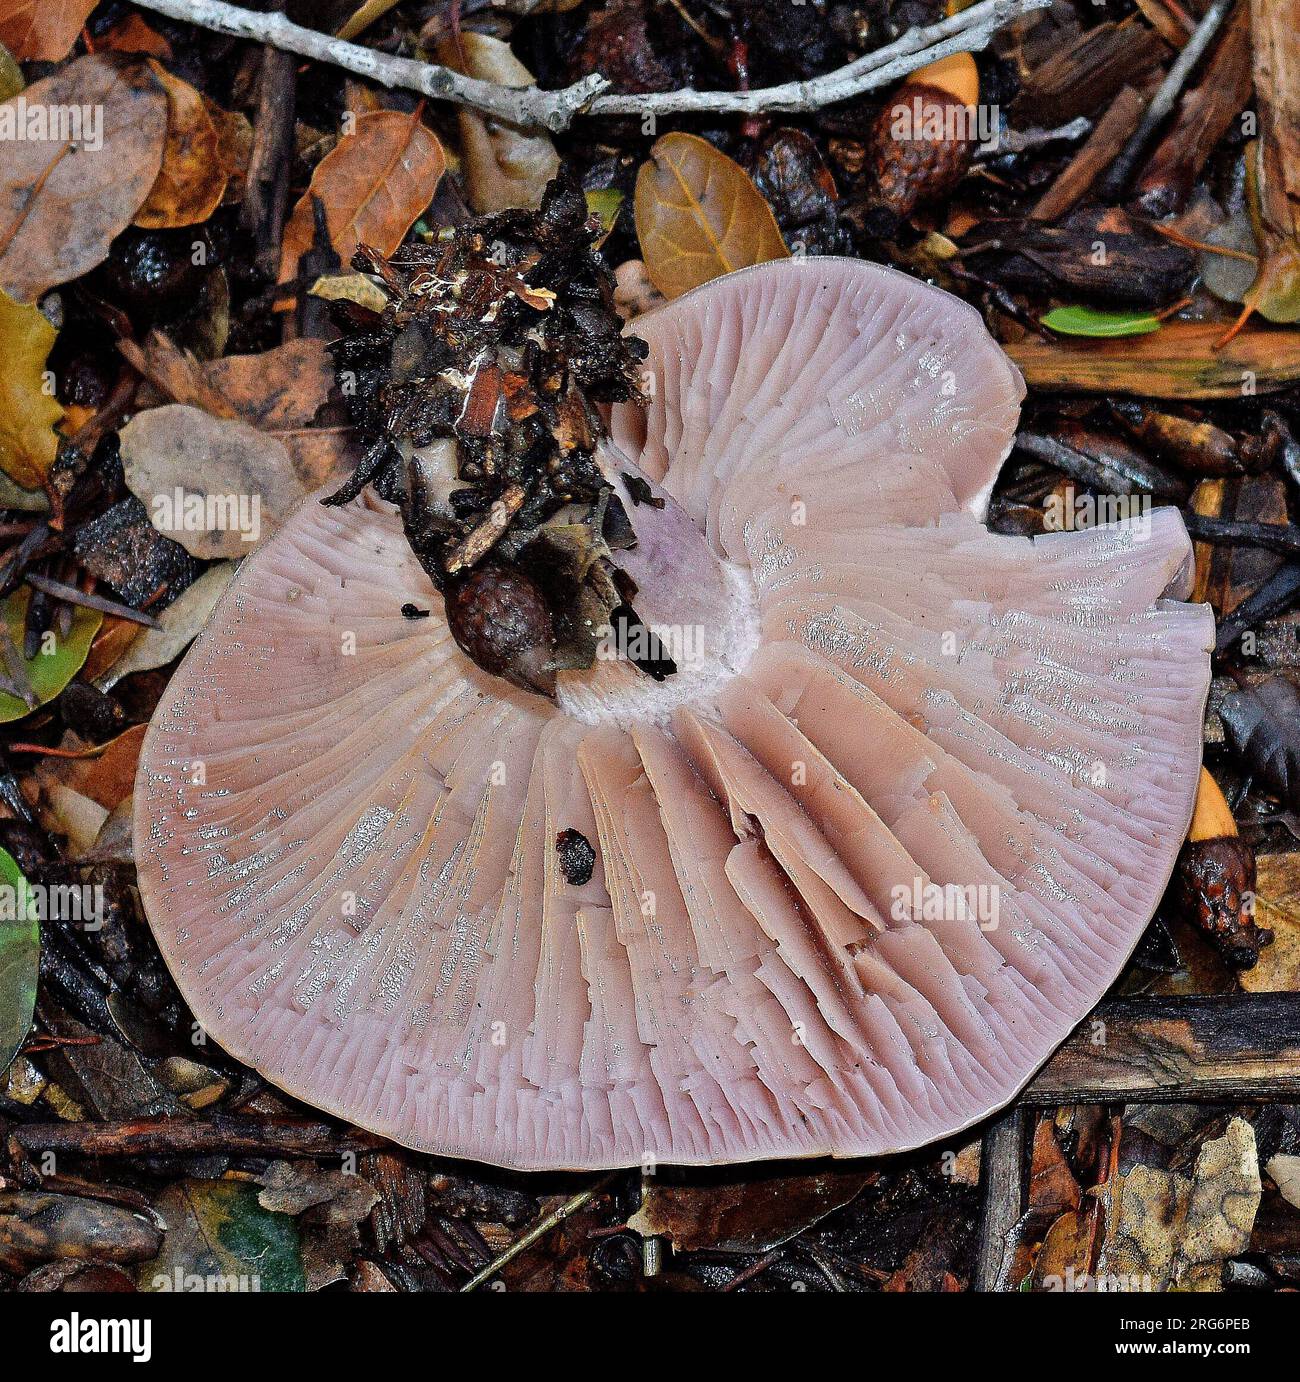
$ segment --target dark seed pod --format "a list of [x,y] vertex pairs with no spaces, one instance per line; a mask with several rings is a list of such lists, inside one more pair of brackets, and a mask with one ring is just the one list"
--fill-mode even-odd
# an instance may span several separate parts
[[522,689],[547,696],[555,695],[555,672],[552,663],[555,641],[550,611],[536,584],[521,571],[487,564],[475,569],[464,579],[447,588],[446,611],[450,629],[458,646],[483,670],[502,677]]
[[943,132],[962,129],[967,114],[963,103],[947,92],[921,83],[907,83],[894,100],[883,107],[871,132],[869,170],[874,180],[873,201],[900,220],[908,217],[916,207],[944,196],[955,187],[970,166],[974,146],[972,140]]
[[1171,886],[1171,896],[1175,907],[1198,926],[1228,965],[1238,971],[1253,968],[1263,947],[1273,941],[1273,931],[1255,926],[1253,905],[1256,875],[1254,851],[1237,835],[1186,842],[1180,855]]

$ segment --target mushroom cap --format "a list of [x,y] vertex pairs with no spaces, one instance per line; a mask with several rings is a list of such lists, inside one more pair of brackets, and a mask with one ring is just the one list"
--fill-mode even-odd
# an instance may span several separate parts
[[[713,282],[639,320],[655,385],[649,413],[615,408],[605,464],[616,484],[640,470],[664,508],[626,501],[640,544],[617,557],[639,583],[652,622],[700,621],[701,664],[657,686],[622,662],[562,675],[558,704],[513,689],[460,654],[393,508],[369,496],[339,510],[309,500],[244,564],[171,683],[141,752],[135,826],[141,895],[164,955],[197,1017],[226,1049],[296,1096],[410,1147],[520,1168],[587,1168],[896,1152],[951,1135],[1008,1102],[1113,981],[1159,902],[1194,807],[1213,623],[1206,608],[1187,605],[1190,548],[1179,514],[1030,540],[989,534],[979,520],[1012,436],[1024,386],[971,307],[909,277],[857,260],[777,261]],[[568,882],[555,841],[563,831],[581,832],[597,856],[589,879]],[[432,613],[403,619],[405,601]]]

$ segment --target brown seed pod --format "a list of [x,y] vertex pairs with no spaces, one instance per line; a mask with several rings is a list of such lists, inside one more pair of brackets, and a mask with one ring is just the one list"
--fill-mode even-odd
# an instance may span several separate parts
[[491,564],[479,567],[446,591],[446,609],[449,627],[458,646],[482,669],[526,690],[549,697],[555,694],[555,672],[551,663],[555,642],[550,613],[538,587],[522,572]]
[[1241,971],[1255,966],[1262,948],[1273,941],[1273,931],[1255,926],[1254,909],[1256,870],[1254,850],[1238,836],[1235,821],[1219,787],[1207,770],[1202,770],[1193,820],[1171,882],[1170,897],[1177,912],[1195,923],[1230,967]]
[[963,52],[921,69],[900,87],[894,98],[880,110],[869,139],[871,173],[875,178],[874,200],[899,219],[907,217],[916,207],[944,196],[958,183],[970,166],[975,141],[971,137],[973,108],[978,98],[978,76],[973,59]]

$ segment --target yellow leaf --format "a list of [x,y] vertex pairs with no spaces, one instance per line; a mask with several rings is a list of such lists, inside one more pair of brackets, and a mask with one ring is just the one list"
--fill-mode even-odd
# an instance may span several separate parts
[[635,195],[635,221],[648,273],[658,290],[670,299],[726,273],[762,262],[789,256],[772,210],[742,168],[703,139],[685,133],[671,133],[658,139],[638,174]]
[[63,409],[46,388],[46,362],[57,333],[36,306],[20,305],[0,290],[0,356],[5,362],[0,374],[0,468],[25,489],[39,489],[57,452],[57,439],[54,429],[63,417]]

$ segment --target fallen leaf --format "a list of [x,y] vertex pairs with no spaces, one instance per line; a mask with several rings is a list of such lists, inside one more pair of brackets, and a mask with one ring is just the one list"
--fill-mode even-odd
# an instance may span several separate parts
[[1292,810],[1300,810],[1300,694],[1292,683],[1280,675],[1253,687],[1233,692],[1223,700],[1219,713],[1230,743],[1253,772],[1282,797]]
[[165,1225],[161,1249],[153,1260],[142,1264],[137,1272],[140,1291],[233,1291],[302,1292],[306,1287],[298,1228],[291,1217],[264,1209],[259,1203],[256,1186],[229,1181],[189,1180],[166,1186],[154,1204]]
[[1265,1171],[1275,1183],[1282,1198],[1293,1207],[1300,1208],[1300,1156],[1281,1154],[1276,1154],[1265,1164]]
[[38,1191],[0,1190],[0,1267],[16,1274],[36,1265],[58,1260],[96,1259],[101,1263],[135,1263],[157,1252],[160,1235],[154,1226],[127,1208],[97,1199]]
[[83,793],[63,783],[50,783],[46,790],[46,809],[42,815],[42,824],[47,831],[66,837],[73,854],[79,857],[93,846],[110,813],[106,808]]
[[322,275],[311,286],[309,293],[326,301],[347,301],[381,314],[389,302],[388,295],[369,277],[361,273]]
[[32,1022],[38,978],[40,945],[39,923],[34,910],[28,906],[27,883],[16,862],[7,851],[0,849],[0,896],[5,904],[0,907],[0,1076],[6,1071],[26,1037]]
[[[0,106],[0,138],[5,138],[5,157],[0,163],[0,287],[20,302],[31,302],[50,288],[83,275],[107,257],[113,239],[130,224],[158,177],[166,139],[168,102],[163,88],[145,67],[109,53],[80,57],[23,92],[27,114],[26,132],[31,135],[33,112],[42,112],[41,126],[48,125],[51,113],[77,114],[77,124],[85,126],[80,111],[94,112],[90,128],[37,131],[47,137],[15,139],[5,135],[6,122],[16,124],[20,113],[14,99]],[[79,133],[79,143],[64,136]]]
[[0,0],[0,40],[19,61],[58,62],[69,54],[98,0]]
[[22,91],[25,86],[25,80],[19,66],[7,48],[0,44],[0,102],[7,101]]
[[1271,929],[1274,934],[1274,943],[1262,951],[1256,967],[1237,976],[1241,987],[1249,992],[1300,992],[1300,854],[1259,854],[1256,860],[1255,920],[1257,925]]
[[219,132],[200,93],[192,86],[174,75],[154,59],[148,59],[148,66],[166,90],[169,112],[167,137],[159,175],[142,207],[136,213],[135,224],[149,229],[166,229],[198,224],[207,220],[222,202],[228,178],[220,154],[221,144]]
[[1027,337],[1003,346],[1032,388],[1103,394],[1125,394],[1170,399],[1240,398],[1251,390],[1262,393],[1284,388],[1300,379],[1300,332],[1266,329],[1244,331],[1220,349],[1215,348],[1223,333],[1222,323],[1168,321],[1159,332],[1089,344]]
[[1099,310],[1083,306],[1065,306],[1051,310],[1040,318],[1042,324],[1061,334],[1086,337],[1107,338],[1122,337],[1150,333],[1160,329],[1161,319],[1149,313]]
[[646,1237],[667,1237],[680,1252],[706,1247],[713,1251],[743,1253],[765,1252],[780,1245],[855,1198],[874,1177],[870,1170],[832,1169],[812,1174],[747,1178],[710,1184],[671,1184],[655,1178],[647,1184],[639,1210],[628,1220],[628,1227]]
[[638,174],[635,193],[635,223],[649,277],[669,300],[734,269],[789,256],[771,209],[742,168],[703,139],[676,131],[657,140]]
[[96,51],[110,50],[152,56],[167,61],[174,55],[170,42],[150,26],[139,14],[131,13],[96,39]]
[[300,478],[290,451],[279,439],[238,419],[217,418],[190,406],[173,404],[139,413],[119,433],[127,486],[145,506],[155,527],[201,560],[245,557],[265,534],[277,527],[312,487],[314,477]]
[[[462,108],[458,113],[462,150],[462,174],[473,211],[483,214],[515,207],[534,208],[539,204],[546,185],[558,172],[560,159],[548,134],[524,130]],[[471,77],[509,87],[527,87],[536,84],[533,74],[517,59],[507,43],[485,34],[464,30],[438,46],[439,60],[447,67]]]
[[158,616],[159,629],[144,629],[116,661],[95,677],[96,685],[106,691],[127,675],[164,666],[180,655],[201,630],[230,581],[238,564],[234,562],[224,562],[207,570]]
[[1121,1177],[1099,1272],[1126,1277],[1144,1289],[1222,1290],[1222,1263],[1247,1249],[1262,1192],[1254,1130],[1244,1119],[1233,1117],[1223,1136],[1203,1143],[1191,1177],[1140,1165]]
[[99,755],[82,760],[62,760],[76,765],[80,770],[74,775],[74,785],[109,812],[132,793],[141,748],[147,728],[145,723],[128,728],[109,742]]
[[[39,706],[43,705],[58,695],[83,665],[91,643],[103,617],[98,611],[79,606],[74,608],[70,632],[62,639],[52,630],[45,637],[34,658],[23,660],[28,682]],[[31,593],[30,588],[23,586],[0,604],[0,618],[4,618],[16,648],[22,649],[26,616]],[[22,699],[0,690],[0,724],[23,718],[32,711]]]
[[385,110],[358,116],[353,134],[343,137],[315,169],[308,190],[296,206],[285,228],[280,274],[281,282],[294,278],[300,258],[312,244],[314,232],[313,197],[318,197],[325,207],[331,241],[343,264],[348,265],[359,243],[365,242],[389,256],[431,201],[445,168],[445,154],[435,134],[415,116]]
[[85,680],[95,683],[122,657],[129,646],[145,632],[145,627],[136,622],[116,616],[107,615],[93,642],[82,671]]
[[57,454],[58,441],[55,431],[65,412],[47,385],[47,359],[58,333],[36,307],[15,302],[8,294],[0,290],[0,357],[4,363],[0,376],[0,468],[17,484],[27,490],[39,489]]

